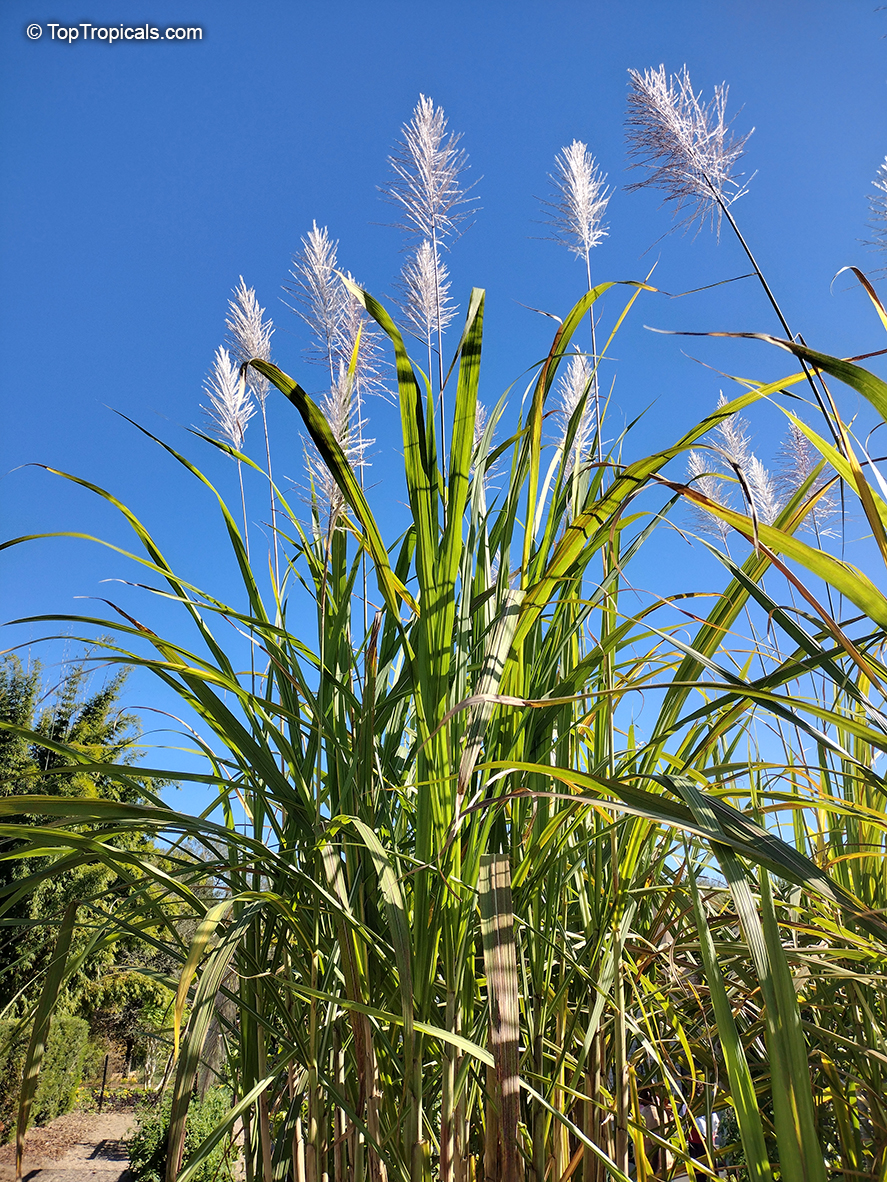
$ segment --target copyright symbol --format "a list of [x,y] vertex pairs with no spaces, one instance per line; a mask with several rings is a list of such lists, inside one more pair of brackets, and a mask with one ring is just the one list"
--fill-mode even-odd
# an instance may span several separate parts
[[38,24],[34,23],[29,25],[26,30],[26,35],[31,39],[35,40],[40,38],[43,32],[42,27]]

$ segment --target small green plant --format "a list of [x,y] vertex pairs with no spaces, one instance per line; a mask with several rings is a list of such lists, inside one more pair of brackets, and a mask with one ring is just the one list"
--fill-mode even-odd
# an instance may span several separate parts
[[[169,1092],[160,1102],[155,1098],[141,1102],[136,1111],[138,1126],[128,1143],[132,1173],[139,1182],[163,1182],[166,1174],[167,1144],[172,1096]],[[224,1087],[209,1089],[202,1099],[195,1095],[189,1107],[185,1131],[183,1167],[187,1167],[194,1151],[223,1119],[231,1107],[232,1097],[230,1090]],[[192,1177],[193,1182],[234,1182],[234,1167],[239,1151],[229,1138],[221,1141],[204,1159]]]

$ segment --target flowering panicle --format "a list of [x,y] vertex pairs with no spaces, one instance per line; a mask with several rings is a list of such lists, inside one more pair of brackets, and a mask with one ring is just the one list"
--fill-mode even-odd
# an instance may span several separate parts
[[[738,414],[733,414],[721,420],[713,432],[715,445],[729,463],[743,471],[748,468],[752,452],[747,434],[748,422]],[[717,404],[718,409],[724,407],[728,400],[720,392]]]
[[870,218],[869,225],[875,236],[868,244],[871,248],[887,252],[887,156],[880,166],[872,185],[876,192],[869,194]]
[[[362,402],[366,395],[372,394],[387,397],[389,393],[387,387],[388,369],[384,356],[381,332],[375,322],[368,316],[362,303],[343,284],[344,296],[337,336],[336,355],[340,365],[344,364],[347,370],[354,360],[355,397]],[[345,272],[347,278],[358,287],[364,286],[356,281],[350,272]]]
[[408,259],[402,270],[398,286],[404,298],[400,301],[406,321],[426,345],[446,330],[458,310],[449,297],[450,285],[447,268],[428,239],[423,239],[418,248]]
[[[361,403],[356,394],[354,376],[350,375],[344,364],[340,364],[337,380],[321,398],[319,404],[333,435],[353,470],[357,471],[366,466],[365,450],[375,441],[364,437],[365,420],[361,416]],[[344,505],[342,492],[313,443],[304,441],[305,455],[313,489],[314,499],[323,518],[322,531],[325,535],[334,528]]]
[[[777,482],[782,502],[786,503],[810,476],[823,457],[804,433],[794,422],[790,423],[778,455],[780,470]],[[804,526],[813,531],[820,537],[833,537],[835,533],[830,524],[838,508],[838,496],[831,488],[822,495],[806,517]],[[818,492],[835,474],[827,466],[814,483],[810,493]]]
[[593,367],[587,355],[575,353],[570,358],[566,373],[558,381],[559,406],[556,417],[559,434],[558,446],[563,447],[566,442],[570,423],[584,397],[585,401],[576,429],[569,456],[565,458],[565,474],[569,474],[587,455],[591,447],[595,421],[594,404],[591,393],[593,381]]
[[[715,471],[707,454],[693,449],[688,455],[688,476],[694,487],[711,501],[719,505],[725,505],[724,486],[723,481]],[[719,536],[725,540],[730,529],[724,522],[691,503],[691,512],[697,527],[702,532]]]
[[602,222],[609,199],[609,190],[605,187],[606,177],[599,169],[586,144],[575,139],[570,146],[563,148],[555,161],[556,172],[549,175],[554,189],[554,200],[542,203],[552,211],[547,223],[554,229],[554,238],[587,263],[590,252],[609,233]]
[[310,351],[312,360],[325,363],[328,367],[331,384],[336,381],[338,355],[341,351],[341,329],[347,293],[338,274],[337,252],[338,242],[331,239],[325,226],[319,229],[315,221],[310,232],[301,240],[303,248],[293,259],[291,273],[294,283],[284,287],[296,300],[294,310],[310,329],[313,339]]
[[[274,330],[271,320],[264,320],[265,309],[259,306],[254,288],[247,288],[241,275],[239,286],[234,289],[234,298],[229,301],[229,314],[226,323],[229,333],[229,344],[235,363],[240,366],[254,358],[271,362],[271,336]],[[246,380],[254,395],[263,403],[269,391],[269,380],[252,368],[246,371]]]
[[399,207],[403,218],[401,228],[431,241],[436,248],[469,217],[469,211],[464,208],[470,201],[460,183],[460,176],[467,166],[467,154],[458,148],[461,135],[447,132],[447,122],[442,108],[436,107],[431,99],[421,94],[411,120],[403,128],[403,139],[397,143],[388,161],[395,178],[380,190],[387,200]]
[[781,509],[775,481],[772,476],[757,457],[752,454],[744,474],[755,511],[759,521],[768,525],[773,523]]
[[367,394],[385,384],[378,330],[359,302],[343,283],[337,260],[338,242],[331,239],[326,227],[318,228],[316,222],[302,242],[304,248],[294,257],[291,274],[295,283],[285,288],[295,299],[295,310],[311,331],[310,361],[326,365],[331,387],[337,384],[340,367],[349,368],[360,331],[355,377],[358,389]]
[[687,224],[699,219],[700,225],[708,218],[718,229],[723,211],[747,191],[734,172],[751,132],[742,137],[735,137],[726,118],[728,88],[725,84],[715,87],[714,98],[707,104],[694,92],[686,65],[681,73],[668,77],[663,65],[643,72],[629,70],[632,89],[628,97],[627,138],[634,166],[648,169],[646,178],[627,187],[631,190],[649,186],[665,190],[665,202],[674,202],[677,211],[688,208]]
[[216,434],[239,451],[242,450],[246,427],[256,408],[246,381],[241,377],[239,366],[233,362],[227,349],[221,346],[217,349],[212,370],[204,383],[204,389],[209,398],[209,405],[203,407],[211,421]]
[[[688,457],[688,474],[695,487],[712,501],[725,507],[730,507],[731,499],[722,476],[730,477],[742,490],[741,512],[749,512],[748,497],[757,520],[768,525],[776,519],[781,507],[781,499],[777,483],[756,455],[752,452],[748,436],[748,424],[741,416],[734,414],[723,419],[714,429],[707,452],[691,451]],[[700,530],[726,538],[729,531],[727,525],[694,506],[692,511]],[[721,394],[718,400],[718,409],[726,405],[727,399]]]
[[[331,239],[327,229],[314,225],[302,242],[303,250],[294,257],[292,271],[294,285],[286,289],[296,298],[295,310],[308,326],[312,333],[311,359],[327,368],[330,381],[317,401],[336,439],[353,469],[358,471],[367,465],[366,450],[374,441],[364,438],[363,398],[370,392],[385,394],[385,372],[378,330],[359,301],[344,283],[337,261],[338,242]],[[333,529],[344,504],[340,491],[312,442],[304,441],[306,460],[311,478],[313,500],[327,531]]]

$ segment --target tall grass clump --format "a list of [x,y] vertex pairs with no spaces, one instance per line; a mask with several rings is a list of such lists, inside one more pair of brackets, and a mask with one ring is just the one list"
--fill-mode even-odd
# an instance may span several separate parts
[[[294,261],[290,288],[323,383],[315,396],[270,359],[270,327],[242,279],[230,311],[235,357],[220,348],[208,389],[220,431],[203,439],[237,462],[242,522],[192,461],[160,444],[218,502],[242,588],[230,603],[173,570],[140,520],[103,490],[87,485],[120,509],[138,539],[139,583],[179,609],[192,630],[164,638],[132,613],[76,621],[106,636],[104,660],[148,668],[195,713],[206,770],[174,773],[208,787],[211,799],[200,817],[154,804],[42,797],[1,804],[3,838],[24,840],[13,812],[49,817],[25,839],[68,864],[96,858],[116,868],[122,891],[97,939],[146,931],[178,967],[165,1177],[187,1182],[223,1141],[241,1134],[248,1180],[505,1182],[706,1177],[728,1162],[757,1181],[816,1182],[831,1173],[878,1179],[887,1167],[884,781],[877,764],[887,745],[882,646],[887,610],[877,565],[887,558],[887,490],[840,408],[844,385],[885,418],[887,386],[869,370],[798,343],[734,218],[742,139],[728,129],[725,87],[706,105],[688,79],[657,70],[631,73],[629,140],[634,160],[687,218],[735,229],[783,335],[761,337],[790,356],[789,372],[772,383],[737,378],[734,396],[650,454],[638,454],[630,428],[606,440],[598,374],[636,301],[657,299],[649,282],[592,282],[591,250],[604,230],[605,178],[580,141],[556,155],[551,225],[586,267],[586,292],[563,316],[519,403],[480,407],[485,292],[473,288],[457,324],[440,251],[465,211],[461,154],[440,110],[424,95],[404,130],[387,193],[417,245],[401,276],[402,321],[339,267],[335,242],[314,224]],[[379,386],[382,341],[393,366],[407,516],[401,536],[385,539],[365,485],[367,394]],[[271,442],[258,462],[229,423],[275,389],[288,400],[305,430],[307,511],[271,479]],[[651,541],[672,523],[723,571],[719,585],[658,588],[644,602],[633,586]],[[209,1039],[222,1039],[232,1107],[183,1164],[187,1114]],[[779,482],[753,453],[742,418],[765,399],[786,414],[791,471]],[[21,1096],[27,1110],[76,915],[67,914],[39,997]],[[839,486],[846,506],[858,500],[875,542],[854,564],[829,543]],[[163,865],[121,855],[112,836],[138,828],[165,841]],[[246,534],[254,490],[273,505],[272,562]],[[183,850],[186,839],[200,844],[199,864]],[[859,272],[883,324],[887,315]]]

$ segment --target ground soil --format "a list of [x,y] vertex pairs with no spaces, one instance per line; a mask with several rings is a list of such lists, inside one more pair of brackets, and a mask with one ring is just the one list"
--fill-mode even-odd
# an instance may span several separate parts
[[[29,1130],[26,1140],[22,1174],[23,1182],[79,1182],[94,1179],[98,1182],[130,1182],[132,1176],[127,1168],[129,1159],[122,1140],[134,1122],[133,1112],[119,1112],[98,1113],[74,1112],[61,1116],[44,1127],[34,1127]],[[15,1142],[0,1147],[0,1182],[12,1182],[15,1178]]]

